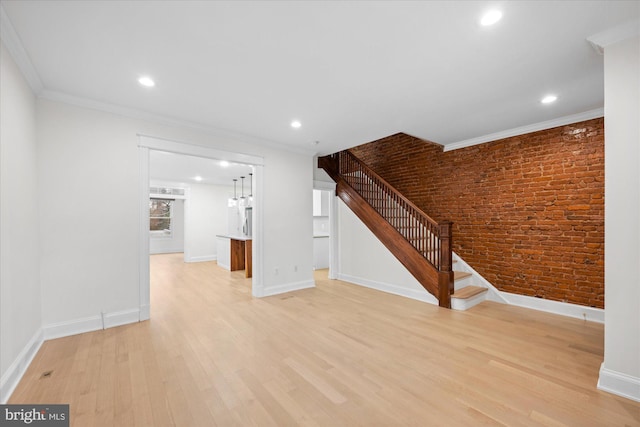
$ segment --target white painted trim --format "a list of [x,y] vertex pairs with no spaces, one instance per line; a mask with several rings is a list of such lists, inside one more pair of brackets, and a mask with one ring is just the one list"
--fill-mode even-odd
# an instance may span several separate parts
[[225,270],[229,270],[229,272],[231,268],[229,264],[226,264],[222,262],[218,261],[218,266],[225,269]]
[[295,282],[269,287],[264,288],[261,297],[271,296],[293,291],[311,288],[315,288],[315,281],[311,280],[307,280],[303,281]]
[[5,404],[8,400],[25,373],[44,341],[44,338],[42,329],[38,329],[38,330],[22,349],[18,355],[5,372],[0,380],[0,404]]
[[451,298],[451,308],[455,310],[465,311],[486,300],[487,292],[484,292],[469,298]]
[[245,134],[239,132],[218,128],[204,124],[152,113],[136,109],[75,96],[64,93],[44,89],[38,93],[39,97],[45,99],[52,101],[105,112],[131,118],[143,120],[169,126],[198,130],[220,138],[237,140],[252,144],[295,153],[300,154],[313,155],[317,152],[311,148],[306,149],[292,145],[288,145],[267,139]]
[[100,330],[103,329],[103,320],[101,315],[97,315],[88,317],[66,321],[51,324],[42,326],[45,340],[49,340],[73,335]]
[[338,273],[338,280],[345,281],[357,285],[392,294],[436,305],[438,305],[437,299],[426,290],[418,290],[410,289],[387,283],[375,281],[346,274]]
[[187,260],[191,258],[191,246],[188,242],[187,237],[191,235],[190,230],[192,225],[191,222],[186,220],[186,219],[190,217],[191,203],[190,192],[191,194],[191,187],[187,186],[184,190],[185,190],[184,213],[184,224],[183,247],[183,261],[187,263]]
[[104,318],[104,328],[106,329],[110,328],[138,322],[140,321],[140,309],[132,309],[109,313],[105,313]]
[[212,261],[216,261],[218,256],[214,255],[204,255],[202,256],[194,256],[190,257],[187,259],[185,259],[185,262],[190,263],[203,262]]
[[329,200],[329,264],[328,279],[336,279],[338,274],[339,257],[338,230],[338,203],[335,195],[336,183],[324,181],[314,180],[313,184],[313,188],[317,190],[332,191]]
[[452,143],[444,145],[443,151],[450,151],[458,149],[481,144],[502,139],[534,132],[588,120],[596,118],[604,117],[604,107],[592,110],[546,121],[506,130],[482,136]]
[[252,165],[264,165],[264,160],[262,157],[246,154],[222,150],[209,147],[152,136],[142,134],[138,134],[138,146],[156,150],[180,154],[200,157],[217,160],[226,160],[231,162]]
[[[108,313],[55,323],[43,326],[43,331],[44,339],[48,340],[100,330],[137,322],[148,319],[143,318],[141,309],[136,308],[132,309]],[[148,305],[144,309],[148,314]]]
[[[139,193],[141,210],[140,215],[139,246],[140,256],[139,260],[140,266],[139,284],[140,292],[140,310],[141,316],[150,314],[150,291],[149,264],[148,214],[149,176],[149,153],[151,149],[212,159],[224,159],[235,162],[253,165],[255,186],[253,217],[254,225],[252,252],[253,263],[252,294],[257,297],[263,296],[264,252],[264,182],[264,158],[253,155],[238,153],[161,138],[138,134],[138,145],[140,152],[140,185]],[[186,198],[185,207],[185,213],[187,212],[190,193],[190,188],[186,188],[185,193]],[[188,247],[185,246],[184,261],[191,259]],[[145,321],[148,317],[144,318],[140,319]]]
[[264,273],[265,269],[264,264],[265,260],[264,235],[264,175],[264,166],[260,165],[253,166],[255,189],[253,203],[254,208],[252,211],[254,228],[252,238],[252,295],[258,297],[262,296],[264,291]]
[[481,275],[460,257],[457,253],[453,252],[453,259],[457,261],[456,265],[462,266],[462,271],[469,272],[476,281],[480,285],[488,289],[488,292],[483,297],[489,300],[501,303],[509,303],[499,290]]
[[328,275],[328,279],[337,279],[340,272],[340,255],[339,232],[338,198],[337,197],[334,191],[329,199],[329,207],[330,213],[329,217],[330,239],[330,246],[329,261],[330,263]]
[[591,307],[539,298],[521,295],[505,292],[501,292],[502,297],[506,300],[508,304],[521,307],[565,316],[599,323],[604,323],[604,318],[605,310]]
[[143,321],[151,319],[150,318],[150,305],[146,304],[148,305],[141,305],[139,311],[139,321]]
[[640,402],[640,378],[635,377],[605,368],[603,362],[600,369],[597,387],[600,390],[620,396],[635,401]]
[[603,55],[605,48],[611,45],[636,36],[640,34],[640,20],[636,19],[617,26],[591,36],[586,39],[588,41],[598,54]]
[[604,315],[605,311],[601,309],[574,304],[521,295],[500,291],[462,259],[459,255],[454,252],[453,257],[462,268],[457,270],[470,272],[475,280],[479,281],[481,286],[488,288],[488,292],[485,296],[486,300],[513,305],[525,308],[552,313],[574,318],[591,321],[599,323],[604,323]]
[[149,319],[150,310],[143,310],[143,307],[150,307],[150,262],[149,257],[150,253],[149,228],[149,190],[150,156],[148,147],[139,147],[139,158],[140,184],[138,192],[139,196],[139,290],[140,321]]
[[319,180],[314,180],[313,183],[313,188],[317,190],[334,191],[335,191],[336,187],[336,183],[334,182],[321,181]]
[[[182,253],[184,252],[182,248],[171,248],[169,249],[163,249],[155,251],[150,251],[150,255],[159,254],[165,254],[178,253]],[[166,239],[169,240],[171,239]]]
[[3,42],[34,93],[37,95],[43,91],[43,84],[24,47],[21,40],[11,22],[2,5],[0,3],[0,37]]

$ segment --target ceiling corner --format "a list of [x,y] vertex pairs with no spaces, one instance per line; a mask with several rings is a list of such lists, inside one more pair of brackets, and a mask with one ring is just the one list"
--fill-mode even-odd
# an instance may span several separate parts
[[0,3],[0,38],[4,43],[16,63],[23,74],[29,85],[35,94],[38,95],[43,91],[44,87],[41,80],[26,51],[20,39],[2,5]]
[[608,46],[635,36],[640,35],[640,19],[635,19],[593,35],[586,39],[599,54],[604,54],[604,49]]

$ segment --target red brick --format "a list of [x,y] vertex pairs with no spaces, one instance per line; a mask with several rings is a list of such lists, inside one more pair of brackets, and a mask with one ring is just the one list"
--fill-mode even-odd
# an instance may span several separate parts
[[356,147],[352,151],[435,220],[450,220],[454,222],[453,249],[488,280],[501,290],[603,308],[604,300],[604,119],[595,119],[447,152],[439,145],[403,134],[398,134]]

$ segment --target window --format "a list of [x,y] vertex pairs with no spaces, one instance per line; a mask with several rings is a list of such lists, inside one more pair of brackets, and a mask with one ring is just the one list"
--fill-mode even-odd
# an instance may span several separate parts
[[170,237],[172,230],[171,224],[173,207],[173,200],[155,198],[151,198],[149,202],[150,216],[150,232],[152,236],[157,236]]

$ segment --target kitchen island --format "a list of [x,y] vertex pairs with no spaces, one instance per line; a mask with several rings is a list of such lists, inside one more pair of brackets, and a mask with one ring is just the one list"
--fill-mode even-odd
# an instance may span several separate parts
[[249,278],[252,277],[252,238],[245,236],[221,235],[217,235],[217,257],[219,266],[231,271],[245,270],[245,277]]

